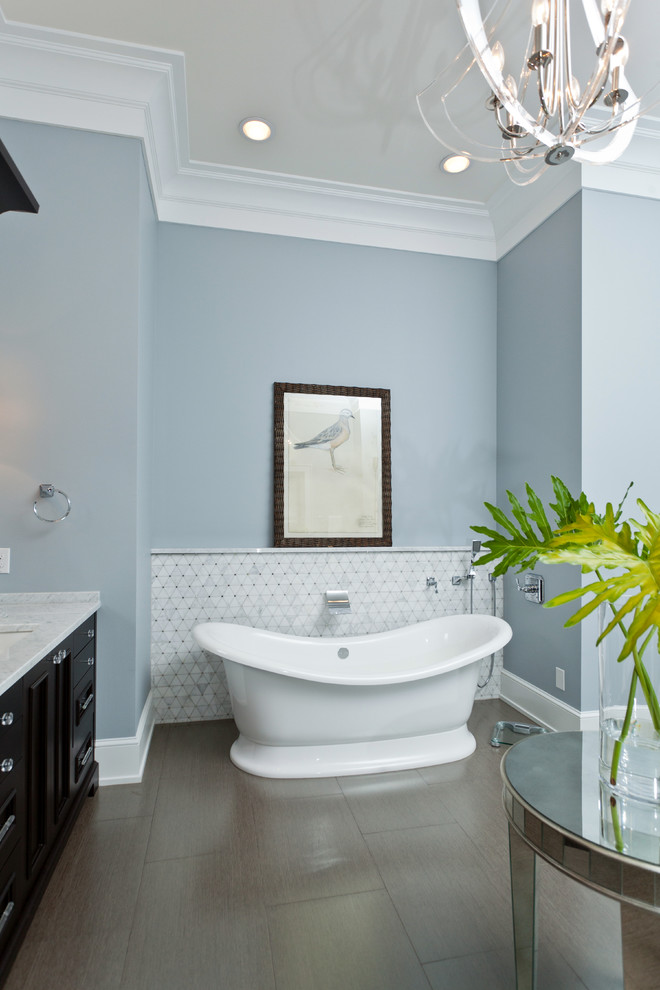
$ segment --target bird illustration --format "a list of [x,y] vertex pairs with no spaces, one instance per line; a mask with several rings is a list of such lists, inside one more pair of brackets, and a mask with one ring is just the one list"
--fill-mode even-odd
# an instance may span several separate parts
[[349,419],[356,419],[349,409],[342,409],[337,421],[308,441],[294,444],[294,449],[311,448],[329,451],[333,470],[343,472],[343,468],[337,466],[334,455],[335,450],[349,439],[350,435]]

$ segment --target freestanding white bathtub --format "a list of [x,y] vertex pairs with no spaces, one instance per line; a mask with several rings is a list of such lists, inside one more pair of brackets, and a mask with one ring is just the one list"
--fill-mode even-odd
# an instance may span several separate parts
[[503,647],[511,639],[511,628],[504,620],[488,615],[458,615],[438,618],[388,632],[350,637],[297,637],[225,622],[203,623],[193,629],[194,638],[203,649],[223,659],[239,736],[231,748],[231,760],[240,768],[258,776],[290,778],[374,773],[462,760],[474,751],[476,743],[466,724],[474,704],[480,660]]

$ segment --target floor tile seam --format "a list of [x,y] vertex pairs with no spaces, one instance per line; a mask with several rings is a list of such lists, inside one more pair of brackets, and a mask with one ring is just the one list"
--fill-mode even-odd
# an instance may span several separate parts
[[455,818],[450,818],[437,822],[426,822],[416,825],[410,825],[394,826],[389,828],[385,827],[370,829],[360,829],[361,833],[364,837],[385,834],[407,831],[413,832],[421,829],[441,827],[451,825],[456,825],[460,827],[460,823]]
[[226,860],[226,852],[216,852],[210,851],[178,856],[174,855],[164,856],[153,858],[145,858],[144,867],[162,863],[176,863],[189,860],[208,859],[216,858]]
[[143,814],[126,814],[114,816],[100,817],[95,816],[90,823],[90,826],[122,822],[134,821],[144,819],[148,819],[153,820],[154,812]]
[[400,770],[386,771],[380,774],[368,773],[349,775],[339,775],[335,778],[341,791],[348,797],[349,795],[344,789],[342,785],[342,781],[349,782],[359,781],[360,777],[372,777],[376,776],[383,779],[386,779],[396,773],[415,774],[419,779],[419,783],[427,784],[420,771],[421,768],[408,768],[410,769],[399,771]]
[[368,843],[366,836],[374,833],[366,833],[362,831],[348,799],[344,798],[350,815],[354,822],[371,863],[378,876],[380,877],[383,888],[387,889],[385,879],[379,867],[375,857]]
[[[270,794],[260,793],[256,790],[252,792],[252,796],[259,802],[266,803],[273,801],[283,802],[284,801],[294,803],[316,800],[339,799],[347,801],[346,796],[340,787],[337,791],[323,791],[307,794],[303,793],[285,796],[278,796],[275,792]],[[338,778],[317,778],[319,779],[336,780]],[[305,778],[291,778],[292,780]]]
[[[476,850],[482,858],[485,867],[484,874],[484,881],[492,891],[494,895],[502,892],[497,883],[490,879],[490,875],[487,869],[489,865],[487,859],[475,842],[461,826],[457,825],[463,835]],[[393,890],[387,880],[383,875],[374,856],[374,865],[380,876],[382,877],[385,888],[396,910],[395,890]],[[389,832],[381,832],[379,833],[371,833],[371,835],[389,835]],[[504,898],[510,903],[510,897],[507,893]],[[416,830],[428,827],[426,826],[418,826]],[[431,828],[435,828],[438,826],[427,826]],[[393,886],[396,888],[396,879]],[[400,830],[403,831],[409,831],[410,829]],[[457,823],[447,823],[451,825]],[[494,899],[491,903],[496,903]],[[402,924],[405,926],[402,918]]]
[[143,862],[143,865],[137,890],[137,893],[131,914],[131,923],[128,938],[126,941],[119,982],[117,986],[118,990],[126,985],[128,954],[129,949],[134,932],[135,919],[137,908],[140,898],[144,881],[144,868],[147,862]]
[[[221,852],[215,851],[201,852],[179,856],[166,856],[155,858],[146,858],[143,864],[141,878],[141,884],[145,868],[167,863],[183,863],[188,861],[207,860],[218,860],[223,862],[227,862],[227,850]],[[257,882],[250,885],[258,892],[259,899],[264,901],[263,892],[265,884],[264,883],[261,862],[258,863],[258,872],[259,876]]]
[[365,831],[361,832],[362,836],[366,838],[381,835],[390,835],[397,832],[418,832],[422,830],[444,828],[450,826],[454,826],[460,829],[466,837],[475,845],[474,841],[456,819],[451,819],[446,821],[435,823],[427,823],[416,825],[406,825],[390,829],[382,828],[371,831]]
[[[260,890],[265,893],[266,887],[265,864],[267,857],[265,857],[261,839],[254,798],[251,793],[249,796],[249,810],[250,818],[255,837],[256,851],[255,857],[260,887]],[[262,901],[264,900],[262,895]]]
[[513,966],[515,962],[515,952],[512,932],[510,942],[499,944],[487,949],[470,952],[462,952],[455,955],[442,957],[428,960],[422,964],[425,967],[429,967],[455,960],[461,960],[470,958],[483,957],[493,954],[502,953],[506,951],[511,953],[511,961]]
[[268,943],[269,955],[272,977],[272,983],[275,990],[288,990],[285,986],[280,987],[275,967],[273,945],[273,936],[271,930],[271,926],[269,921],[267,904],[262,904],[263,912],[266,925],[266,929],[268,936]]
[[327,902],[342,898],[358,896],[371,893],[385,893],[391,903],[391,898],[384,884],[381,886],[368,886],[363,889],[338,892],[330,894],[325,894],[295,898],[289,898],[272,902],[268,900],[264,900],[264,906],[267,912],[274,909],[295,905],[313,904],[319,902]]
[[235,771],[235,767],[231,766],[216,766],[205,768],[198,767],[196,768],[179,769],[168,772],[164,769],[159,776],[158,787],[165,780],[175,780],[179,779],[188,780],[208,776],[217,779],[223,775],[228,775]]
[[406,925],[389,888],[384,880],[384,889],[390,904],[395,915],[399,922],[402,931],[409,944],[412,954],[417,961],[421,972],[431,987],[429,978],[424,968],[424,962],[416,949],[414,940]]

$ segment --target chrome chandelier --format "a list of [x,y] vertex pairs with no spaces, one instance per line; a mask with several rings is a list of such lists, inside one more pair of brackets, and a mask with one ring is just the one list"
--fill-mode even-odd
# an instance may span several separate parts
[[495,0],[486,18],[481,15],[479,0],[455,0],[468,43],[454,60],[417,98],[420,113],[432,134],[449,150],[477,161],[503,162],[511,179],[521,186],[534,181],[547,168],[571,161],[594,164],[613,162],[630,144],[638,118],[646,111],[626,78],[629,49],[622,29],[631,0]]

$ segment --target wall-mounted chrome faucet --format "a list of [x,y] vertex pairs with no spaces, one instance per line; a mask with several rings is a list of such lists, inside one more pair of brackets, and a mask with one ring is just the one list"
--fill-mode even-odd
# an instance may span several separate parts
[[427,577],[426,582],[426,587],[429,588],[433,587],[435,589],[435,593],[438,594],[437,579],[433,576],[431,577]]
[[326,604],[329,611],[333,614],[344,614],[351,613],[351,607],[347,591],[337,590],[328,590],[326,593]]
[[524,596],[527,601],[537,604],[542,604],[544,601],[544,578],[540,575],[529,572],[524,575],[524,584],[520,580],[516,575],[516,584],[518,589]]

